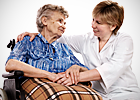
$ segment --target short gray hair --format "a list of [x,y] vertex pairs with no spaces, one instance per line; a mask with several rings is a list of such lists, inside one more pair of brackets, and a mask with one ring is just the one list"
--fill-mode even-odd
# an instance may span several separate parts
[[64,9],[64,7],[56,5],[48,4],[45,5],[38,10],[37,15],[36,22],[38,30],[38,32],[40,32],[41,34],[44,25],[43,24],[41,20],[42,17],[44,16],[48,18],[48,19],[52,17],[51,16],[52,12],[57,11],[61,13],[66,17],[64,18],[68,18],[69,16],[68,12]]

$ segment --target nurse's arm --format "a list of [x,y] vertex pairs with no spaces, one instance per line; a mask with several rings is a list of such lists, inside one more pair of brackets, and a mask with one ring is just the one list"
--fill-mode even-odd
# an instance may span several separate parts
[[83,71],[85,72],[80,72],[79,82],[93,81],[101,80],[102,79],[100,74],[97,69],[91,69],[93,70]]

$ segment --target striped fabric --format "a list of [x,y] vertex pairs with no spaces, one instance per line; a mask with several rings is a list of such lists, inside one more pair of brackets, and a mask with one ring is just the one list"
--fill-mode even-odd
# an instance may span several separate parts
[[94,90],[87,86],[81,84],[70,86],[66,86],[55,83],[52,82],[47,79],[33,78],[31,78],[26,80],[22,83],[22,87],[25,93],[26,100],[102,100],[101,96]]
[[30,37],[28,36],[24,37],[24,39],[23,40],[18,42],[15,46],[13,50],[14,51],[11,51],[10,55],[7,60],[6,62],[10,59],[15,59],[20,61],[25,62],[30,65],[36,68],[37,68],[51,72],[56,73],[64,72],[70,67],[75,64],[80,66],[82,67],[86,67],[88,70],[89,68],[80,63],[78,59],[74,56],[72,51],[71,50],[66,44],[60,43],[56,41],[52,42],[54,43],[49,44],[47,40],[40,34],[38,34],[32,42],[29,41]]

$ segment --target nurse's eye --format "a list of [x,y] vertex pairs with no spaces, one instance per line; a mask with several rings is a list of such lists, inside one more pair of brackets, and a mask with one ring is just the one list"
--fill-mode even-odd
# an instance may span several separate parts
[[98,21],[95,21],[99,24],[102,24]]

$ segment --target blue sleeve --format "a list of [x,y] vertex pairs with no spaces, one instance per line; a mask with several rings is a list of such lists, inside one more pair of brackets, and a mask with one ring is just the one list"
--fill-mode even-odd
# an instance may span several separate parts
[[28,52],[30,45],[29,37],[28,36],[24,37],[25,38],[21,41],[20,41],[17,43],[16,44],[14,47],[14,49],[10,52],[10,56],[8,58],[6,62],[6,64],[8,60],[11,59],[15,59],[19,61],[26,62],[28,54]]
[[68,48],[70,55],[70,59],[73,63],[73,66],[75,64],[80,66],[83,67],[88,68],[86,69],[91,70],[89,68],[81,63],[80,62],[74,55],[69,46]]

